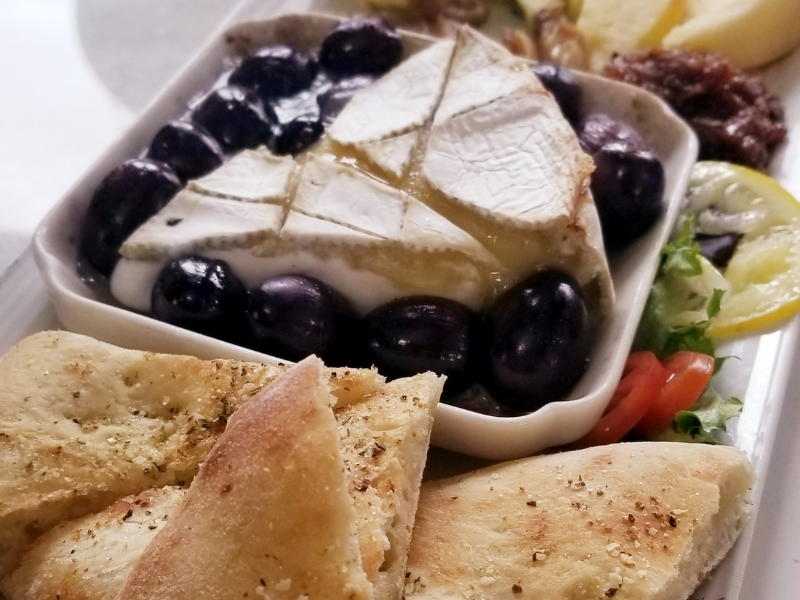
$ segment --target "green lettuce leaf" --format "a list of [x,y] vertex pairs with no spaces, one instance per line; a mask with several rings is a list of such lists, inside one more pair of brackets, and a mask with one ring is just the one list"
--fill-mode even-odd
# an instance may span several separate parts
[[[699,352],[715,357],[715,375],[728,357],[716,357],[714,342],[705,334],[710,322],[718,313],[725,290],[716,287],[726,283],[712,265],[701,257],[699,247],[692,239],[692,220],[687,218],[680,236],[665,246],[662,252],[662,260],[634,340],[634,350],[651,350],[662,360],[681,350]],[[713,443],[722,443],[727,421],[741,414],[742,402],[736,398],[725,399],[709,385],[695,404],[687,410],[678,413],[672,425],[650,437],[656,440]]]
[[726,400],[715,390],[710,385],[695,404],[687,410],[677,413],[674,423],[670,426],[653,437],[660,440],[684,441],[716,444],[722,442],[722,433],[726,432],[726,422],[740,414],[743,406],[738,398],[732,397]]
[[681,236],[667,244],[662,251],[662,263],[660,268],[661,274],[669,274],[686,277],[700,275],[702,271],[700,248],[698,244],[692,240],[692,219],[685,220]]

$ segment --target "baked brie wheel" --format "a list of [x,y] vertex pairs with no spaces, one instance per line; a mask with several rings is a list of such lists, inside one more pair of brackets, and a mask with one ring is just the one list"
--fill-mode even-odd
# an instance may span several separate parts
[[588,187],[593,165],[558,106],[524,60],[466,26],[452,39],[440,40],[414,54],[376,82],[358,91],[331,125],[326,138],[297,157],[275,157],[265,148],[244,151],[210,174],[192,183],[126,240],[111,280],[111,291],[123,305],[149,313],[150,295],[160,270],[172,259],[191,254],[226,260],[245,285],[252,288],[271,276],[292,273],[317,278],[341,293],[363,314],[395,298],[423,293],[456,300],[476,310],[485,308],[503,291],[538,270],[553,268],[569,274],[582,286],[587,302],[596,314],[608,314],[614,297],[596,210]]

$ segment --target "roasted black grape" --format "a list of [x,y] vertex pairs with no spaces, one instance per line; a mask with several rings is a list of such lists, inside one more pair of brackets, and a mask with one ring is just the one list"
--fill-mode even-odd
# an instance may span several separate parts
[[211,91],[192,112],[192,120],[203,127],[212,135],[225,151],[231,153],[246,148],[254,148],[267,142],[271,136],[271,126],[276,120],[270,108],[265,109],[259,97],[254,91],[238,86],[230,85]]
[[360,366],[363,338],[360,333],[360,326],[350,305],[340,294],[319,280],[299,275],[283,275],[268,279],[248,293],[246,313],[251,335],[252,347],[258,350],[287,360],[298,361],[312,354],[316,355],[332,366]]
[[362,75],[341,80],[317,97],[321,122],[326,126],[331,124],[357,91],[373,83],[374,78],[370,76],[366,76]]
[[380,18],[354,18],[339,24],[324,39],[320,51],[320,63],[331,73],[339,79],[356,75],[382,75],[398,64],[401,59],[403,50],[402,41],[396,29]]
[[430,296],[414,296],[396,300],[374,310],[366,317],[367,343],[369,357],[381,373],[391,378],[408,376],[422,372],[431,371],[448,377],[445,387],[445,395],[453,395],[473,381],[476,375],[475,367],[480,346],[478,317],[469,309],[456,301]]
[[512,417],[524,414],[512,408],[501,403],[493,396],[480,384],[476,384],[471,386],[454,396],[442,398],[442,402],[473,412],[498,417]]
[[167,204],[181,187],[181,181],[166,164],[147,159],[132,159],[115,168],[100,184],[93,194],[84,223],[80,246],[81,252],[86,261],[102,275],[109,275],[119,259],[119,249],[127,237],[145,221]]
[[310,86],[317,73],[317,61],[311,54],[285,45],[274,45],[262,49],[244,58],[240,66],[233,71],[229,77],[229,84],[245,87],[256,91],[264,101],[294,94]]
[[637,148],[644,149],[649,149],[640,134],[630,125],[620,120],[603,113],[593,113],[582,119],[576,128],[576,132],[583,147],[588,154],[593,154],[603,146],[611,142],[622,141],[628,142]]
[[719,268],[725,268],[732,257],[743,235],[737,233],[733,233],[717,235],[710,235],[699,233],[694,236],[694,240],[699,246],[701,255],[708,259],[714,265]]
[[272,141],[271,147],[274,153],[278,155],[296,155],[318,140],[322,135],[324,131],[324,127],[318,118],[311,116],[303,116],[297,118],[285,125],[279,128],[279,132],[275,136]]
[[215,169],[224,162],[224,154],[218,143],[201,126],[185,121],[173,121],[162,128],[156,135],[151,143],[148,153],[148,157],[165,163],[170,166],[183,182],[201,177]]
[[226,262],[197,256],[188,256],[170,262],[161,272],[152,290],[151,307],[153,315],[158,319],[177,326],[217,338],[237,343],[241,341],[244,328],[245,289]]
[[618,141],[604,145],[592,155],[596,166],[591,178],[591,188],[600,218],[605,245],[610,249],[618,249],[630,243],[646,232],[663,212],[662,200],[665,186],[665,176],[662,163],[652,151],[639,148],[629,142]]
[[568,69],[549,63],[537,63],[531,67],[533,71],[547,90],[551,93],[559,105],[564,116],[572,123],[576,123],[580,117],[582,92],[576,78]]
[[562,399],[574,385],[586,368],[590,346],[589,320],[579,284],[568,275],[549,269],[533,275],[502,295],[490,310],[487,317],[488,354],[486,384],[498,400],[516,409],[530,412],[548,403]]

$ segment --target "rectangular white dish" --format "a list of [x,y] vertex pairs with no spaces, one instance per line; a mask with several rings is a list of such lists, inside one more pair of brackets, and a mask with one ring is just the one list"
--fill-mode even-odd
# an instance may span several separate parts
[[[636,126],[662,159],[666,172],[665,213],[647,234],[615,257],[610,264],[617,298],[615,309],[596,337],[588,370],[564,401],[550,404],[532,414],[511,418],[490,417],[443,404],[438,407],[433,439],[437,446],[487,459],[508,459],[528,455],[545,448],[568,443],[586,434],[603,411],[618,381],[652,282],[661,248],[671,231],[698,147],[694,134],[662,101],[642,90],[592,75],[578,74],[584,95],[584,110],[606,112]],[[110,148],[45,218],[36,233],[34,243],[37,262],[51,294],[58,316],[66,328],[130,348],[197,355],[206,358],[227,357],[272,362],[279,360],[163,323],[147,316],[119,308],[108,294],[91,290],[78,276],[75,265],[82,220],[92,193],[104,176],[119,163],[139,153],[163,124],[181,114],[194,96],[207,89],[223,69],[226,60],[244,51],[274,42],[289,43],[307,49],[318,44],[337,19],[319,15],[289,15],[276,19],[243,23],[215,36],[161,94],[117,143]],[[415,52],[430,43],[430,38],[404,32],[406,52]]]

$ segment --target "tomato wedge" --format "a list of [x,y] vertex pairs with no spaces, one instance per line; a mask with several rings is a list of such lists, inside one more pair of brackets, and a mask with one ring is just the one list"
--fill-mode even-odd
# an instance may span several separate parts
[[621,380],[603,416],[594,429],[574,444],[578,448],[615,443],[624,437],[645,415],[665,384],[667,372],[654,353],[647,351],[630,353]]
[[697,401],[707,386],[714,372],[714,357],[705,354],[688,351],[679,351],[665,360],[663,365],[667,372],[667,378],[661,391],[656,400],[634,428],[635,432],[642,435],[649,435],[670,425],[678,412],[687,409]]

